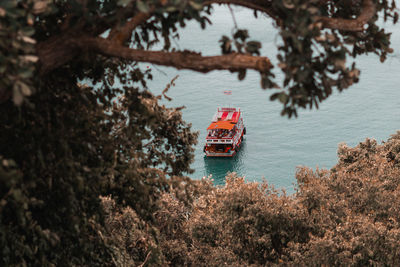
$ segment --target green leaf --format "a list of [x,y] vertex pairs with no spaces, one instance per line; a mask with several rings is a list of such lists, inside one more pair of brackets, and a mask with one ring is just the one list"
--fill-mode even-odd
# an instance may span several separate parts
[[295,5],[292,1],[288,0],[283,0],[282,2],[284,7],[288,9],[292,9],[295,8]]
[[247,44],[248,46],[257,47],[255,48],[260,49],[262,46],[261,42],[257,41],[251,41],[247,42]]
[[249,37],[248,32],[247,30],[240,30],[240,29],[234,34],[234,38],[237,39],[241,39],[243,41]]
[[197,10],[202,10],[203,8],[203,7],[202,3],[201,3],[194,1],[189,1],[189,5],[193,8]]
[[174,12],[178,10],[176,6],[169,6],[164,9],[166,13],[167,12],[170,13]]
[[27,36],[31,36],[35,33],[35,29],[33,27],[29,27],[30,26],[26,27],[23,27],[22,29],[22,33]]
[[144,2],[139,0],[139,1],[136,2],[136,5],[139,10],[140,11],[146,13],[149,11],[149,7]]
[[23,100],[23,96],[21,92],[19,86],[18,88],[17,84],[14,84],[13,91],[13,101],[16,106],[20,106],[22,104]]
[[14,189],[13,191],[12,189],[12,194],[13,198],[17,201],[20,201],[22,198],[22,193],[20,189]]
[[18,80],[17,85],[24,96],[29,96],[33,93],[32,92],[29,86],[21,81],[19,81]]
[[261,43],[257,41],[251,41],[246,43],[246,50],[248,53],[255,54],[259,55],[260,53],[259,54],[259,50],[261,47]]
[[[23,68],[19,70],[18,75],[20,78],[24,79],[31,78],[33,74],[33,69],[31,68]],[[0,73],[2,72],[1,69],[1,65],[0,68]]]
[[286,95],[286,94],[282,92],[282,94],[281,92],[278,96],[279,101],[283,104],[286,104],[288,101],[288,95]]
[[246,69],[242,69],[244,70],[239,70],[238,74],[238,78],[239,80],[243,80],[245,78],[246,74]]
[[5,10],[15,8],[17,5],[17,1],[13,1],[10,0],[6,1],[1,1],[2,8],[7,9]]
[[273,101],[277,99],[280,94],[281,93],[275,93],[270,96],[270,100]]
[[117,5],[120,6],[124,6],[128,5],[131,1],[132,0],[118,0]]

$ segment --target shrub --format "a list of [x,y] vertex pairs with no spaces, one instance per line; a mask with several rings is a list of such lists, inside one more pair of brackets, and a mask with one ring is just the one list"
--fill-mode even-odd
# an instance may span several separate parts
[[[155,226],[158,230],[157,242],[152,244],[161,251],[166,264],[173,266],[261,266],[269,265],[310,266],[332,265],[361,266],[378,265],[395,266],[400,264],[400,182],[400,169],[396,160],[399,156],[400,131],[380,146],[375,141],[368,139],[353,148],[340,143],[338,151],[339,162],[330,170],[312,170],[305,167],[297,169],[298,188],[293,195],[288,195],[273,188],[266,183],[248,183],[234,173],[227,175],[225,186],[213,187],[210,180],[200,181],[188,191],[193,201],[182,202],[173,191],[164,193],[160,199],[155,216]],[[138,222],[132,222],[131,230],[146,238],[148,234],[137,229]],[[141,253],[136,250],[135,255]],[[143,261],[144,254],[140,254]]]

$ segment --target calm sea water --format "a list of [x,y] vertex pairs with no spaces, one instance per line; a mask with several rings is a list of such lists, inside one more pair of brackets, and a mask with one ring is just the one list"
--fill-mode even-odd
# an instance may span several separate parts
[[[202,74],[191,71],[181,71],[171,68],[151,66],[155,79],[148,85],[151,91],[158,94],[172,78],[179,74],[175,87],[171,88],[167,95],[174,99],[167,106],[187,106],[183,111],[183,118],[192,124],[193,130],[201,132],[195,153],[195,161],[192,165],[196,173],[189,175],[194,179],[200,179],[205,176],[212,175],[215,184],[223,184],[226,172],[236,172],[240,175],[245,176],[248,181],[260,181],[264,179],[278,188],[293,192],[296,166],[307,166],[313,168],[331,168],[337,161],[337,146],[341,141],[353,146],[369,137],[374,138],[379,142],[387,139],[400,128],[400,27],[388,24],[386,28],[393,32],[392,41],[395,51],[383,65],[375,55],[364,56],[359,59],[358,67],[361,71],[360,83],[341,93],[335,92],[330,98],[321,104],[319,110],[301,110],[297,119],[288,119],[279,115],[281,108],[281,104],[268,101],[272,91],[261,90],[259,74],[255,72],[248,72],[245,81],[238,81],[237,76],[225,71],[216,71],[206,74]],[[241,151],[233,158],[204,158],[203,149],[207,127],[218,106],[226,106],[239,107],[243,110],[247,132]],[[212,19],[213,25],[203,32],[198,24],[192,23],[180,31],[181,38],[174,45],[181,49],[189,49],[201,52],[205,55],[216,55],[220,53],[218,41],[222,35],[231,35],[234,25],[229,8],[216,6]],[[263,54],[275,61],[276,47],[279,38],[277,32],[271,25],[271,21],[264,17],[255,19],[252,12],[242,8],[234,8],[234,15],[239,27],[249,29],[250,37],[261,41]],[[231,90],[233,95],[223,95],[224,90]],[[281,76],[276,69],[278,81]]]

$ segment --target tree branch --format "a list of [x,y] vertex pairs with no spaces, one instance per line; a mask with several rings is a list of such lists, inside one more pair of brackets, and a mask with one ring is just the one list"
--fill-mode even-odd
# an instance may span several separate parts
[[273,11],[272,8],[272,1],[256,0],[208,0],[203,3],[204,7],[205,6],[213,4],[230,4],[242,6],[257,11],[263,12],[267,14],[278,22],[280,20]]
[[151,250],[147,255],[143,263],[138,266],[138,267],[142,267],[145,266],[145,265],[147,262],[151,254]]
[[[77,56],[82,50],[93,49],[98,53],[105,55],[127,59],[135,61],[146,62],[167,66],[173,66],[179,69],[191,69],[196,71],[205,72],[218,69],[225,69],[236,70],[249,68],[260,71],[264,71],[271,68],[272,66],[268,58],[256,57],[248,55],[238,54],[234,54],[212,57],[205,57],[198,54],[187,52],[156,52],[136,50],[121,46],[130,37],[133,30],[139,25],[147,20],[151,17],[152,12],[144,13],[142,12],[133,17],[118,30],[119,35],[115,33],[110,33],[110,40],[106,40],[101,38],[89,37],[85,39],[80,36],[88,35],[84,30],[75,27],[45,41],[37,44],[37,51],[40,61],[41,67],[40,72],[43,74],[49,71],[65,64]],[[323,27],[341,30],[354,31],[359,31],[363,30],[363,26],[374,16],[376,10],[372,0],[363,0],[363,4],[361,13],[356,20],[324,17],[317,17],[317,21],[322,22]],[[276,20],[280,19],[273,12],[271,5],[271,1],[259,0],[209,0],[202,3],[207,6],[214,3],[239,5],[267,13]],[[92,31],[95,35],[99,34],[107,25],[99,23],[100,27],[96,28]]]
[[152,16],[152,11],[145,13],[139,13],[132,18],[132,19],[128,21],[121,27],[116,27],[112,29],[109,35],[108,39],[118,43],[122,44],[129,40],[131,36],[134,29],[138,26],[143,23]]
[[355,19],[327,18],[329,17],[317,17],[317,21],[323,23],[323,27],[326,28],[341,30],[348,31],[364,31],[364,25],[375,15],[376,9],[374,3],[370,0],[363,0],[362,10],[360,15]]
[[[355,19],[329,18],[331,17],[316,17],[317,22],[322,22],[324,28],[334,29],[348,31],[362,31],[365,24],[375,15],[376,9],[374,4],[372,0],[363,0],[362,10],[360,15]],[[280,22],[280,19],[278,15],[272,8],[272,1],[256,0],[208,0],[203,3],[203,5],[220,4],[230,4],[242,6],[248,8],[266,13],[278,23],[279,26]]]
[[261,72],[265,72],[271,69],[272,65],[268,58],[234,53],[226,55],[216,56],[203,56],[199,54],[191,52],[172,52],[152,51],[138,50],[118,45],[113,42],[112,41],[100,38],[88,38],[84,40],[77,40],[77,45],[78,45],[85,49],[93,50],[102,55],[116,57],[130,60],[138,62],[147,62],[159,65],[170,66],[180,69],[188,69],[204,73],[214,70],[226,70],[237,71],[243,69],[253,69]]

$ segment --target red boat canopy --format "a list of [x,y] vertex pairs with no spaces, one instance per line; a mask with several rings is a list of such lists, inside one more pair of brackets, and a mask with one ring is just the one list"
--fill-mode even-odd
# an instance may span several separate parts
[[219,122],[214,122],[210,124],[210,126],[206,129],[209,130],[216,129],[220,129],[231,130],[236,125],[230,122],[232,121],[217,121]]
[[232,116],[231,120],[233,123],[237,123],[239,118],[240,113],[238,112],[234,112]]
[[225,121],[227,117],[229,114],[229,112],[223,112],[221,118],[220,119],[221,121]]

